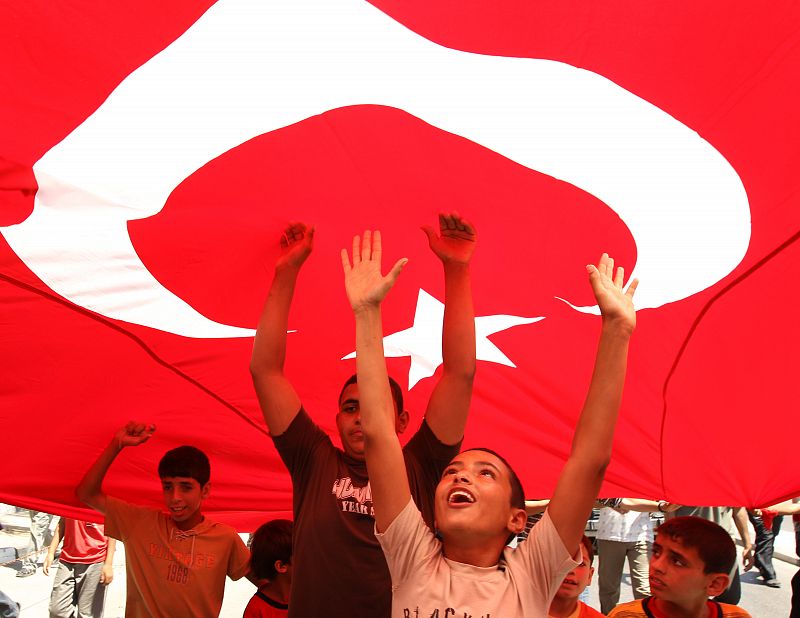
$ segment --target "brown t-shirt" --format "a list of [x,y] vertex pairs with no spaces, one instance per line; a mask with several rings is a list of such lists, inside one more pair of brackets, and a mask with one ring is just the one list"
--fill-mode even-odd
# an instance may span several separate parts
[[[388,567],[375,535],[371,492],[365,463],[351,458],[333,444],[302,408],[287,430],[272,440],[292,476],[293,488],[294,533],[292,590],[288,613],[295,618],[359,618],[389,617],[391,609],[391,585]],[[443,445],[424,421],[420,428],[403,449],[412,496],[428,524],[433,522],[433,495],[443,469],[459,451],[461,445]]]

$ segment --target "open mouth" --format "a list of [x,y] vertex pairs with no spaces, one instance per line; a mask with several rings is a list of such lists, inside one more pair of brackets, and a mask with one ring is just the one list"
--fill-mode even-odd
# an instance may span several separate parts
[[451,490],[448,496],[448,504],[470,504],[475,503],[476,499],[469,491],[459,488]]
[[650,577],[649,581],[651,588],[662,589],[666,586],[665,585],[663,581],[657,578],[651,577]]

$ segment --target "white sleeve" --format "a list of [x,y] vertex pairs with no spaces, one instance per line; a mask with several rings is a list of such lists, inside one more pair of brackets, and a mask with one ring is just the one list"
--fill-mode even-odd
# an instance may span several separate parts
[[414,502],[411,498],[408,503],[387,528],[383,533],[374,532],[383,550],[391,576],[393,588],[398,586],[406,580],[410,574],[418,575],[425,566],[442,557],[441,544],[435,537],[424,521]]
[[534,525],[527,539],[519,543],[514,550],[506,550],[505,555],[514,572],[518,574],[524,572],[536,588],[543,591],[550,600],[562,583],[566,575],[574,568],[580,564],[580,547],[574,557],[570,556],[546,510],[541,520]]

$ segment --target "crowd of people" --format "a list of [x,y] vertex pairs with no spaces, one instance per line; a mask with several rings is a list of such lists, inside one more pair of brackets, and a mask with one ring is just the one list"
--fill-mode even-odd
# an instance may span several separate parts
[[[443,265],[445,288],[441,372],[418,430],[402,448],[399,438],[410,422],[400,386],[388,376],[384,355],[381,307],[407,262],[402,258],[383,274],[381,232],[364,231],[341,256],[345,289],[355,320],[356,373],[341,388],[336,419],[341,448],[313,421],[284,371],[289,313],[299,273],[313,249],[314,228],[302,223],[289,224],[281,239],[282,249],[257,331],[250,368],[258,400],[277,451],[287,468],[293,484],[293,521],[267,521],[251,537],[249,550],[234,529],[202,515],[203,501],[209,496],[211,471],[208,457],[192,445],[168,451],[157,466],[166,512],[134,505],[104,492],[102,480],[122,450],[140,445],[156,433],[153,422],[131,422],[117,431],[76,488],[78,498],[105,517],[105,526],[62,519],[44,562],[47,573],[60,540],[64,541],[51,603],[52,616],[101,616],[103,586],[110,582],[115,539],[125,543],[127,587],[126,616],[218,616],[222,604],[225,578],[248,578],[258,589],[244,612],[245,618],[300,617],[592,617],[747,617],[738,603],[736,548],[725,522],[736,522],[745,543],[745,566],[753,559],[744,510],[683,507],[662,501],[624,498],[597,502],[611,450],[625,379],[628,349],[637,322],[633,302],[637,281],[624,288],[624,273],[606,253],[586,273],[602,318],[594,369],[567,460],[550,499],[537,504],[538,520],[530,525],[523,486],[503,455],[487,448],[461,449],[475,374],[475,324],[469,268],[478,237],[474,225],[456,213],[440,215],[439,230],[423,227],[431,250]],[[594,545],[583,533],[592,510],[602,506],[598,530],[600,612],[580,600],[594,573]],[[624,560],[629,562],[635,601],[618,605]],[[662,512],[668,518],[655,532],[649,513]]]

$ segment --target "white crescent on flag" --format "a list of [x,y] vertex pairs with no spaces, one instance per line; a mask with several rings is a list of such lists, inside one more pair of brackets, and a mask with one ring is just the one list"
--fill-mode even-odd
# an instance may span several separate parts
[[[39,189],[33,214],[23,223],[5,229],[4,234],[12,248],[41,279],[63,297],[103,315],[191,337],[252,336],[251,330],[213,325],[164,288],[141,263],[127,233],[127,221],[157,214],[178,184],[210,160],[249,139],[334,108],[360,104],[379,104],[403,109],[437,127],[472,140],[530,168],[567,181],[599,198],[619,214],[637,241],[636,275],[646,281],[638,297],[640,308],[657,307],[695,294],[726,276],[744,256],[749,240],[749,209],[745,191],[735,171],[713,147],[687,127],[653,105],[597,74],[554,61],[480,55],[449,49],[422,38],[362,0],[221,0],[170,46],[125,79],[96,112],[34,165]],[[671,254],[677,237],[683,249],[677,264]],[[55,249],[62,255],[57,263],[48,258]]]

